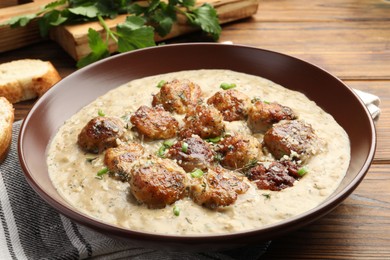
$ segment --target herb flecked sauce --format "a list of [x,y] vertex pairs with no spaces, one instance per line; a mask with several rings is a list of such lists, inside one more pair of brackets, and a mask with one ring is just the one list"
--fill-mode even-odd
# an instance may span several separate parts
[[[250,75],[227,70],[194,70],[158,75],[135,80],[110,91],[82,109],[65,122],[51,142],[47,151],[47,160],[50,178],[60,195],[77,210],[106,223],[134,230],[164,234],[219,234],[245,231],[282,221],[314,208],[332,194],[344,176],[348,167],[350,158],[350,146],[347,134],[332,117],[301,93],[289,90],[266,79]],[[131,195],[129,185],[113,179],[106,175],[101,179],[96,178],[97,172],[105,167],[102,155],[86,154],[77,147],[77,136],[89,120],[97,116],[100,109],[108,116],[128,117],[142,105],[151,105],[152,95],[160,90],[156,87],[161,80],[169,81],[175,79],[188,79],[200,85],[205,100],[216,92],[221,91],[220,84],[224,82],[235,83],[236,89],[248,95],[251,99],[256,97],[270,102],[274,101],[292,108],[299,118],[311,124],[319,138],[326,142],[325,148],[311,159],[306,166],[308,173],[291,187],[280,191],[258,190],[254,184],[250,184],[250,188],[244,195],[239,195],[237,200],[233,205],[216,210],[210,210],[195,204],[187,197],[161,209],[149,209],[144,205],[139,205]],[[250,130],[244,121],[226,122],[228,132],[237,131],[250,134]],[[159,140],[151,142],[142,142],[149,153],[155,154],[163,141]],[[128,131],[128,139],[140,140],[133,131]],[[179,216],[174,215],[174,207],[181,210]],[[263,135],[255,134],[261,141]]]

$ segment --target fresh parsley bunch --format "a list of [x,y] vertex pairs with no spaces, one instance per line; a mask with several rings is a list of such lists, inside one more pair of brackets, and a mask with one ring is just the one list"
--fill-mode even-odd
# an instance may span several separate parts
[[[118,48],[118,52],[125,52],[133,50],[156,45],[154,38],[155,32],[162,37],[166,36],[171,30],[173,25],[177,20],[177,15],[183,15],[189,24],[200,28],[216,40],[218,39],[221,32],[221,28],[219,24],[216,10],[209,4],[206,3],[199,7],[195,7],[195,0],[170,0],[166,1],[156,0],[149,0],[142,2],[137,2],[130,0],[59,0],[47,4],[39,13],[15,17],[6,22],[12,27],[26,26],[33,19],[38,18],[40,32],[43,37],[47,36],[50,28],[56,26],[67,24],[74,24],[93,21],[99,21],[105,31],[106,39],[102,39],[99,33],[90,27],[88,33],[88,39],[91,53],[78,61],[77,66],[82,67],[101,59],[108,57],[110,53],[108,48],[110,40],[116,41]],[[106,25],[105,18],[114,18],[121,14],[129,14],[126,18],[125,22],[116,26],[116,30],[112,30]]]

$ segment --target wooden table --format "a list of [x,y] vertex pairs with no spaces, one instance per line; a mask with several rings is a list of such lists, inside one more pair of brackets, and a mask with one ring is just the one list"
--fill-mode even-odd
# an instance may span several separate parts
[[[328,215],[308,226],[273,241],[264,257],[266,259],[390,259],[390,0],[333,0],[329,1],[319,0],[261,0],[258,13],[251,18],[224,25],[220,41],[231,41],[235,43],[249,45],[285,53],[309,61],[322,67],[338,77],[351,87],[372,93],[380,97],[382,113],[376,124],[378,139],[377,149],[374,162],[362,183],[341,205]],[[75,71],[75,62],[54,42],[47,41],[28,47],[0,54],[0,63],[21,58],[36,58],[52,61],[63,77]],[[23,119],[35,101],[30,101],[16,104],[16,119]],[[198,33],[174,40],[181,42],[198,41]]]

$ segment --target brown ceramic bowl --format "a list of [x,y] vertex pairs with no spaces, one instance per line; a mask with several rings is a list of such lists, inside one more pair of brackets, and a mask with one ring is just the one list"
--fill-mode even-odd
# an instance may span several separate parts
[[[187,44],[167,45],[139,50],[109,58],[79,70],[61,81],[38,100],[24,121],[21,128],[18,147],[21,164],[28,182],[39,195],[60,213],[79,223],[102,233],[134,241],[146,247],[158,247],[168,249],[179,249],[202,250],[212,248],[216,250],[243,246],[268,240],[304,226],[328,213],[343,201],[360,183],[368,170],[373,159],[376,145],[376,136],[373,122],[367,109],[353,91],[339,80],[320,68],[301,60],[279,53],[246,46],[200,43],[195,44]],[[335,118],[348,134],[351,142],[351,162],[344,180],[332,196],[315,208],[305,213],[276,224],[250,231],[224,235],[171,236],[129,230],[116,227],[94,220],[72,208],[58,195],[49,178],[46,162],[46,149],[49,142],[61,125],[78,110],[109,90],[134,79],[157,74],[194,69],[228,69],[264,77],[288,88],[302,92]]]

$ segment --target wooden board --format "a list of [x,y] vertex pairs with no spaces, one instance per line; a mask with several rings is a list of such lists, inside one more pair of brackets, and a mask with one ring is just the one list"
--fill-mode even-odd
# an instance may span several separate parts
[[[90,52],[87,35],[89,27],[99,31],[104,38],[104,34],[103,29],[98,22],[91,22],[78,25],[71,25],[56,27],[51,30],[50,34],[50,38],[58,43],[72,57],[77,60],[85,56]],[[220,24],[226,23],[249,17],[256,13],[259,5],[259,0],[198,0],[197,6],[207,2],[214,6],[218,15]],[[8,26],[0,26],[0,53],[6,51],[22,47],[42,40],[39,34],[37,22],[35,21],[25,27],[12,29]],[[15,16],[37,12],[41,7],[53,0],[35,0],[34,2],[17,6],[9,7],[0,9],[0,24],[10,18]],[[157,35],[155,37],[156,42],[158,42],[192,32],[197,29],[189,26],[183,21],[179,21],[173,25],[172,31],[166,37],[162,38]],[[117,24],[124,21],[126,15],[121,15],[114,19],[106,21],[110,28],[115,28]],[[109,47],[111,52],[115,52],[117,48],[115,43],[111,42]]]

